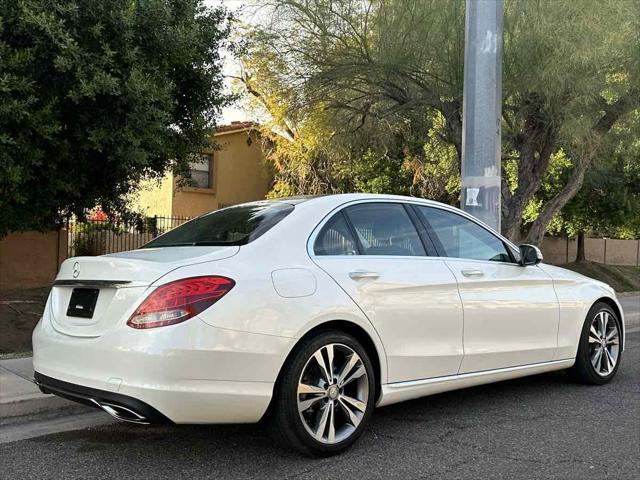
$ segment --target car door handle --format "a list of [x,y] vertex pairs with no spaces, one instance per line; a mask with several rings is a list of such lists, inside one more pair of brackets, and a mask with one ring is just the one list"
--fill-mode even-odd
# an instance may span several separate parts
[[354,280],[365,279],[376,279],[380,276],[377,272],[360,270],[356,270],[349,273],[349,277]]
[[462,275],[466,277],[482,277],[484,274],[484,272],[480,270],[476,269],[464,269],[462,270],[461,271]]

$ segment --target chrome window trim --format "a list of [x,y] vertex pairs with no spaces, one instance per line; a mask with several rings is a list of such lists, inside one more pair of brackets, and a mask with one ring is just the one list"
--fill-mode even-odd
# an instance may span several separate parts
[[135,282],[124,280],[79,280],[75,279],[71,280],[64,280],[55,280],[52,286],[55,287],[82,287],[105,288],[120,288],[142,286],[141,282]]

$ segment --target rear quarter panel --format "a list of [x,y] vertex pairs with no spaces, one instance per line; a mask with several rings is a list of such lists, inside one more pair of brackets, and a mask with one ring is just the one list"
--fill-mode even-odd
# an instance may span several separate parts
[[[376,348],[380,365],[382,384],[387,382],[387,364],[383,346],[377,331],[354,302],[325,272],[312,262],[306,249],[307,241],[310,233],[323,216],[317,210],[308,214],[296,212],[254,242],[241,247],[238,255],[213,262],[182,267],[174,270],[155,282],[153,286],[166,283],[181,278],[202,275],[221,275],[233,279],[236,283],[233,289],[213,306],[200,314],[199,318],[210,325],[227,330],[294,339],[282,353],[282,364],[301,337],[314,328],[330,321],[337,320],[348,321],[362,328],[372,340]],[[291,284],[292,279],[287,277],[285,282],[281,281],[283,272],[305,279],[297,287]],[[303,205],[296,205],[296,210],[303,210]]]

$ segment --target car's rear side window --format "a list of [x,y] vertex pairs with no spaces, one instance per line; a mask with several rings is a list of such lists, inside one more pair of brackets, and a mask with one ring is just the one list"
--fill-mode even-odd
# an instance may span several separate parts
[[274,226],[294,210],[294,206],[290,204],[281,202],[257,202],[227,208],[209,213],[188,222],[147,243],[143,248],[151,248],[177,246],[219,245],[224,246],[243,245],[255,240]]
[[324,226],[318,236],[314,245],[314,254],[319,255],[360,255],[422,256],[426,255],[424,247],[414,224],[402,204],[396,203],[388,203],[368,202],[347,207],[333,216]]
[[357,255],[358,251],[356,242],[344,217],[341,211],[326,223],[318,236],[314,246],[314,253],[317,255]]
[[345,209],[346,214],[353,226],[361,246],[363,255],[426,256],[425,250],[418,233],[414,225],[402,204],[396,203],[364,203],[351,206]]

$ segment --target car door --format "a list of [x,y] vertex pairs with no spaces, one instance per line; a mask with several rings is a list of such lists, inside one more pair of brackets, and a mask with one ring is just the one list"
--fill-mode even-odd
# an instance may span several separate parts
[[557,346],[557,335],[559,320],[559,307],[551,277],[536,265],[522,266],[515,261],[517,253],[495,234],[483,226],[466,217],[446,209],[420,206],[416,209],[437,249],[457,279],[464,312],[464,356],[459,373],[465,373],[538,363],[552,360]]
[[312,236],[313,260],[339,284],[369,318],[382,339],[387,357],[389,383],[457,374],[463,354],[462,339],[462,308],[455,278],[443,260],[435,256],[435,251],[425,235],[420,237],[417,228],[423,228],[414,213],[401,203],[385,202],[364,202],[351,205],[336,213],[322,226],[316,236]]

